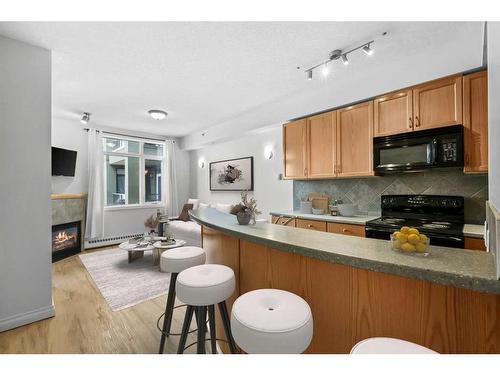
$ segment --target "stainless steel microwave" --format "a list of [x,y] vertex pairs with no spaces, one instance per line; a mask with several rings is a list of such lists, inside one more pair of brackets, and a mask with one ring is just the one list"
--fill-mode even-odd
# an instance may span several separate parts
[[416,171],[431,168],[456,167],[463,167],[463,125],[455,125],[447,127],[413,132],[374,138],[373,151],[374,170],[376,174],[383,174],[410,171]]

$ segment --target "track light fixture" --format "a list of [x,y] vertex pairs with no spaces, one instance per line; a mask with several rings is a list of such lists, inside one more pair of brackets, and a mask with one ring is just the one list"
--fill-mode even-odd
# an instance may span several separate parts
[[[328,64],[335,60],[340,59],[344,65],[349,65],[348,54],[349,54],[358,50],[362,50],[365,54],[369,56],[373,55],[374,51],[372,45],[375,40],[371,40],[347,51],[336,49],[330,52],[327,60],[321,62],[316,65],[309,68],[310,69],[305,70],[307,79],[312,80],[314,70],[322,66],[321,71],[323,76],[329,75],[329,68]],[[388,32],[383,32],[381,36],[386,36]]]
[[364,52],[368,55],[370,56],[373,55],[374,50],[370,48],[370,44],[368,44],[362,47],[363,52]]
[[86,125],[90,120],[90,113],[86,112],[84,112],[82,117],[80,121],[81,121],[81,123]]

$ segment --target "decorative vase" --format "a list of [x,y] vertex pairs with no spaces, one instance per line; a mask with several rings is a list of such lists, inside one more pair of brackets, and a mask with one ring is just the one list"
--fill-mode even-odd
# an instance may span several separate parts
[[242,211],[241,211],[236,214],[237,220],[240,225],[247,225],[249,224],[251,219],[252,219],[252,212],[249,210],[244,210]]

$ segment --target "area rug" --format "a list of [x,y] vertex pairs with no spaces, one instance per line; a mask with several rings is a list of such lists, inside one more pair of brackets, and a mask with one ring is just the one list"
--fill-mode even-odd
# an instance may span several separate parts
[[114,249],[104,250],[86,254],[79,255],[80,258],[96,285],[102,295],[110,307],[112,311],[118,311],[156,297],[167,293],[169,285],[170,274],[160,272],[158,266],[153,266],[152,252],[145,252],[144,257],[135,260],[131,263],[128,263],[128,256],[126,251],[115,248]]

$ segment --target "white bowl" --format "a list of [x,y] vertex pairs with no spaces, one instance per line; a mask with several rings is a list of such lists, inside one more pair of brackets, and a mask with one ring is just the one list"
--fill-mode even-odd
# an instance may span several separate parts
[[337,208],[341,216],[355,216],[357,212],[357,206],[354,204],[338,204]]

